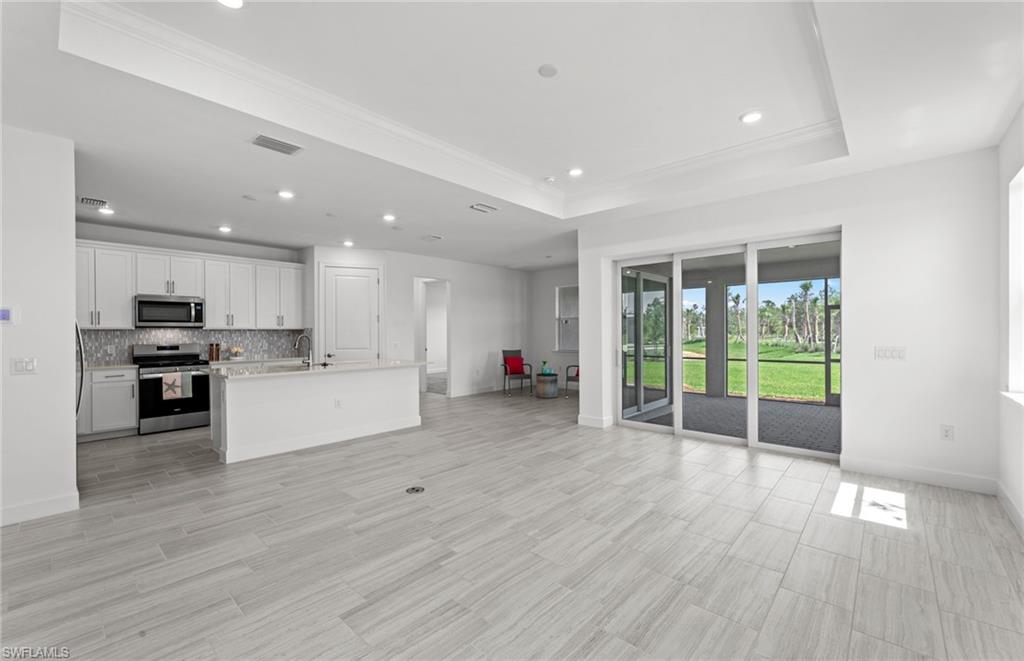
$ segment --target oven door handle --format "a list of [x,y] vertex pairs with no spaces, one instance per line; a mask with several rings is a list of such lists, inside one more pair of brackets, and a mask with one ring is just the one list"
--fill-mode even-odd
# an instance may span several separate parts
[[152,379],[161,379],[168,374],[186,374],[194,376],[208,376],[210,372],[203,370],[198,371],[180,372],[174,372],[140,375],[139,380]]

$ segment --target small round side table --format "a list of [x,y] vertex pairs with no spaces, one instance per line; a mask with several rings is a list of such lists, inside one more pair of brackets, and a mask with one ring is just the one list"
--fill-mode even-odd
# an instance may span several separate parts
[[535,378],[535,396],[538,398],[557,398],[559,391],[557,374],[538,374]]

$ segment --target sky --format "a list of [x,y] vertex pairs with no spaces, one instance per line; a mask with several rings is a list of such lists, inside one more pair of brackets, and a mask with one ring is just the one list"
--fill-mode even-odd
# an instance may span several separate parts
[[[799,294],[800,290],[799,286],[802,281],[790,281],[792,282],[769,283],[762,283],[758,285],[759,302],[763,303],[768,300],[772,300],[776,305],[780,305],[786,301],[791,294]],[[685,308],[691,308],[694,303],[703,308],[706,301],[705,288],[683,289],[683,303]],[[824,287],[824,280],[818,279],[811,282],[815,285],[812,289],[812,295],[817,295]],[[729,286],[730,293],[739,292],[745,298],[745,285]],[[838,286],[838,279],[831,279],[830,287]]]

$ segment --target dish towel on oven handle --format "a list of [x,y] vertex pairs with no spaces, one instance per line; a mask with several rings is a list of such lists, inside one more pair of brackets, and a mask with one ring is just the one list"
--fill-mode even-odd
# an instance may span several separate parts
[[164,374],[162,378],[162,398],[165,400],[188,398],[192,397],[192,377],[191,373],[176,372]]

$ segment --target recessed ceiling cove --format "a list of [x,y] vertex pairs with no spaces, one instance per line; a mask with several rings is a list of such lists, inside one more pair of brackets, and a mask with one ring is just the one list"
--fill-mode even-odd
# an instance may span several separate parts
[[[220,12],[216,3],[62,3],[59,37],[60,50],[318,138],[561,219],[605,211],[723,182],[753,178],[846,155],[848,150],[812,3],[249,3],[239,12]],[[546,181],[551,174],[581,167],[587,176]],[[754,108],[763,114],[759,122],[747,124],[737,118]],[[557,76],[538,76],[538,64],[557,65]]]

